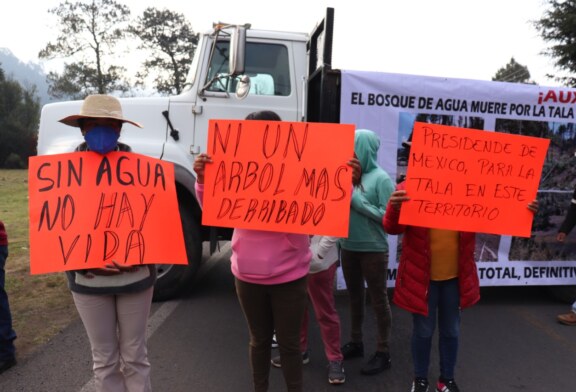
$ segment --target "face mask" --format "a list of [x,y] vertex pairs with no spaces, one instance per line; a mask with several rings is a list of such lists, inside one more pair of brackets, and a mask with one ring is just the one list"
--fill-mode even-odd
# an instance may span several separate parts
[[105,126],[97,126],[88,131],[84,137],[88,146],[90,150],[98,153],[103,155],[115,149],[117,145],[117,142],[119,137],[119,133],[113,128]]

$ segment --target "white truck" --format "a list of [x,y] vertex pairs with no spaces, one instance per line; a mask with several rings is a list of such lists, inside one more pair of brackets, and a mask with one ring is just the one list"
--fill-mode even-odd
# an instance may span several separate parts
[[[231,229],[202,226],[200,209],[194,195],[195,178],[192,167],[195,156],[206,150],[208,121],[215,118],[242,119],[250,112],[266,109],[275,111],[286,121],[353,123],[359,128],[369,128],[379,132],[383,142],[379,156],[381,165],[393,176],[400,176],[407,162],[400,144],[408,137],[414,120],[488,130],[541,132],[541,136],[555,137],[554,127],[563,130],[559,141],[566,137],[565,129],[574,129],[572,110],[569,106],[576,94],[575,90],[505,83],[365,72],[342,71],[331,68],[332,37],[334,10],[328,7],[326,16],[311,34],[254,30],[248,25],[215,24],[212,30],[201,35],[184,90],[180,95],[168,97],[121,99],[125,116],[143,124],[143,129],[125,126],[120,141],[130,145],[135,152],[174,163],[176,185],[188,258],[188,266],[158,265],[159,276],[155,289],[155,301],[171,298],[190,283],[201,263],[203,241],[210,241],[212,252],[219,240],[230,239]],[[477,254],[482,285],[571,285],[576,279],[576,244],[556,258],[541,252],[532,257],[521,250],[541,248],[543,243],[553,247],[551,238],[569,203],[575,179],[567,179],[562,184],[553,184],[541,203],[541,210],[548,214],[548,205],[557,206],[554,218],[541,228],[535,223],[535,234],[526,243],[519,239],[494,236],[480,238]],[[80,110],[81,101],[51,103],[43,107],[39,128],[38,155],[70,152],[82,141],[80,133],[58,123],[58,119]],[[397,264],[397,239],[392,236],[388,281],[393,287]],[[548,167],[542,182],[554,178],[555,167]]]

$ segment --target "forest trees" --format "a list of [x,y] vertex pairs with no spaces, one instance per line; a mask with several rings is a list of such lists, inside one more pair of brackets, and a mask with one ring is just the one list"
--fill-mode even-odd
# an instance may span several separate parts
[[148,49],[153,53],[152,57],[145,60],[142,71],[138,75],[138,80],[141,85],[150,74],[155,75],[154,80],[155,89],[162,94],[178,94],[182,91],[189,67],[199,38],[194,32],[190,23],[185,19],[184,15],[167,10],[159,10],[152,8],[147,8],[134,24],[128,30],[140,39],[139,49]]
[[520,64],[512,57],[509,63],[504,66],[497,71],[495,75],[492,79],[492,81],[500,81],[516,83],[528,83],[533,84],[535,83],[530,81],[530,73],[527,66],[524,66]]
[[5,168],[23,168],[27,167],[28,157],[35,155],[36,147],[36,131],[38,126],[40,111],[40,104],[34,88],[28,89],[23,88],[18,82],[6,77],[0,63],[0,167]]
[[[551,45],[543,53],[554,59],[556,68],[569,74],[576,74],[576,0],[547,0],[548,8],[540,19],[534,22],[534,25],[539,32],[543,40]],[[558,76],[554,78],[569,87],[576,87],[576,77],[572,76]]]
[[[161,94],[181,93],[198,39],[185,15],[166,10],[148,8],[134,21],[130,21],[130,8],[113,0],[96,0],[71,2],[66,0],[57,7],[50,10],[58,19],[59,35],[54,42],[49,42],[39,54],[40,58],[49,59],[62,58],[66,60],[62,73],[50,72],[48,78],[50,96],[61,99],[81,99],[90,94],[123,93],[130,92],[133,86],[145,87],[146,80],[152,75],[155,91]],[[138,48],[149,53],[144,61],[142,70],[135,76],[135,81],[132,86],[125,67],[127,61],[123,51],[127,51],[136,42],[129,38],[138,38]]]
[[66,97],[80,99],[89,94],[97,93],[103,94],[115,91],[127,91],[130,87],[123,74],[126,68],[115,65],[107,65],[107,61],[114,52],[116,47],[125,37],[125,31],[130,15],[129,8],[112,0],[93,0],[87,3],[79,2],[72,3],[67,1],[48,11],[58,17],[60,32],[55,42],[50,42],[39,54],[39,58],[52,59],[58,57],[76,59],[75,63],[65,63],[63,73],[49,72],[48,79],[50,85],[49,92],[52,96],[59,98]]

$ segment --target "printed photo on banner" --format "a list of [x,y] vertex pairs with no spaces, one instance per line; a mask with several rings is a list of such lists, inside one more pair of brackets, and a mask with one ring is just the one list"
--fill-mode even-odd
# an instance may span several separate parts
[[406,189],[410,199],[401,209],[400,224],[465,231],[530,237],[533,215],[526,207],[528,203],[536,198],[543,164],[549,144],[549,139],[482,131],[436,124],[416,122],[413,129],[406,179]]
[[354,126],[346,124],[306,123],[301,122],[238,120],[210,120],[207,151],[214,162],[206,167],[202,222],[205,225],[345,237],[348,233],[352,170],[347,164],[354,153]]
[[173,164],[134,153],[114,152],[103,155],[92,152],[75,152],[73,153],[30,157],[29,164],[30,265],[32,275],[36,274],[102,267],[113,260],[125,265],[150,264],[188,264],[175,188]]

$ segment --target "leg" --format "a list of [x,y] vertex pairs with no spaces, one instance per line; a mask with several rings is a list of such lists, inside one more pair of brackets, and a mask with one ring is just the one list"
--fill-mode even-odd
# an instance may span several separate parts
[[317,321],[319,325],[325,352],[328,361],[341,361],[343,358],[340,348],[340,336],[341,334],[340,321],[335,305],[334,294],[334,279],[337,266],[335,262],[329,269],[313,274],[309,275],[308,288],[309,295],[313,306]]
[[126,389],[129,392],[148,392],[152,391],[150,379],[150,363],[148,359],[146,335],[147,323],[150,312],[153,292],[153,287],[134,294],[125,294],[116,296],[119,337],[120,353],[124,367],[123,367]]
[[271,353],[271,344],[274,331],[274,321],[271,306],[270,297],[267,286],[244,282],[238,279],[235,279],[236,290],[239,301],[248,325],[250,335],[249,350],[249,355],[255,392],[264,392],[268,390]]
[[367,285],[374,313],[376,317],[378,331],[377,342],[377,347],[376,352],[389,353],[389,343],[391,328],[391,310],[388,298],[387,289],[387,276],[388,254],[383,252],[368,252],[362,255],[362,272]]
[[278,342],[282,366],[282,369],[288,392],[301,392],[303,388],[302,359],[302,355],[300,347],[300,334],[302,323],[302,319],[308,302],[307,283],[307,277],[306,277],[287,283],[275,285],[271,286],[271,295],[274,325]]
[[430,360],[431,345],[436,323],[436,316],[438,297],[438,287],[431,281],[428,293],[428,302],[429,312],[427,317],[419,314],[413,314],[413,329],[411,347],[415,377],[427,379]]
[[454,378],[454,371],[456,363],[459,344],[460,320],[459,295],[458,279],[452,279],[440,282],[438,312],[439,338],[439,349],[441,377],[444,379],[449,380]]
[[72,294],[76,307],[84,325],[91,345],[93,362],[93,367],[97,390],[108,392],[125,392],[126,390],[122,373],[117,334],[116,303],[115,296],[109,295],[89,295],[76,293],[72,292]]
[[0,362],[11,361],[15,358],[15,347],[13,342],[16,338],[16,334],[12,326],[12,318],[7,294],[5,290],[5,265],[8,255],[8,246],[0,246]]
[[357,252],[353,252],[342,249],[341,253],[342,269],[350,301],[351,331],[351,338],[352,342],[360,343],[363,340],[362,327],[364,316],[365,290],[360,261],[357,258]]

